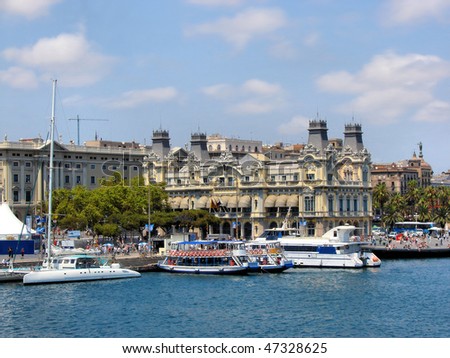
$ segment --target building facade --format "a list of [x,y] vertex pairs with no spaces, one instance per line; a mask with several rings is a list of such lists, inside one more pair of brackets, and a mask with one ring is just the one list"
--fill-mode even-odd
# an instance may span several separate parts
[[419,143],[419,155],[418,157],[414,151],[412,158],[409,159],[387,164],[379,163],[374,163],[372,166],[372,186],[374,187],[381,183],[385,183],[387,189],[394,193],[406,194],[408,183],[412,181],[416,181],[419,187],[426,187],[431,185],[433,173],[432,168],[423,158],[422,145],[423,144]]
[[[164,157],[153,151],[145,160],[145,176],[147,180],[167,183],[166,189],[169,194],[172,210],[199,209],[209,210],[222,220],[220,226],[211,228],[211,232],[226,234],[241,238],[253,238],[262,233],[264,229],[281,225],[288,214],[291,225],[303,227],[306,235],[320,235],[336,225],[350,223],[361,229],[361,234],[368,234],[371,226],[372,204],[370,168],[370,154],[363,145],[361,125],[355,124],[345,125],[344,144],[340,147],[327,140],[327,122],[319,120],[310,121],[308,143],[301,148],[295,156],[281,156],[282,160],[273,159],[257,151],[250,151],[243,155],[236,155],[232,152],[224,151],[218,156],[208,152],[209,140],[205,134],[197,133],[192,135],[190,151],[177,147]],[[170,146],[167,136],[165,146]],[[202,161],[197,153],[202,153]]]
[[[209,233],[220,233],[242,238],[255,238],[268,227],[281,226],[285,218],[289,218],[289,225],[302,228],[305,235],[320,235],[335,226],[349,223],[359,228],[362,236],[370,233],[372,210],[370,155],[363,143],[361,126],[357,124],[345,124],[344,140],[328,140],[327,121],[313,120],[309,123],[308,143],[289,149],[287,155],[268,156],[263,154],[262,144],[258,141],[232,140],[225,138],[209,137],[204,133],[192,133],[190,148],[171,147],[169,132],[161,129],[153,132],[152,147],[145,147],[133,142],[128,143],[99,140],[88,142],[83,146],[55,142],[54,188],[71,188],[80,184],[90,189],[98,188],[102,180],[119,173],[125,181],[142,175],[147,182],[165,183],[172,210],[202,209],[209,211],[221,219],[220,224],[210,228]],[[19,218],[23,219],[29,207],[33,213],[42,213],[41,203],[47,199],[49,143],[39,139],[0,143],[0,188],[3,200],[7,202]]]
[[[126,180],[130,180],[137,176],[142,176],[142,161],[149,150],[134,143],[113,142],[100,140],[87,142],[85,146],[79,146],[72,143],[66,145],[55,141],[54,158],[54,189],[65,188],[69,189],[79,185],[85,186],[89,189],[95,189],[101,184],[101,180],[112,176],[116,173]],[[39,138],[11,142],[6,140],[0,143],[0,187],[2,202],[7,202],[19,219],[23,220],[26,215],[33,215],[42,212],[42,203],[47,200],[48,192],[50,143]]]

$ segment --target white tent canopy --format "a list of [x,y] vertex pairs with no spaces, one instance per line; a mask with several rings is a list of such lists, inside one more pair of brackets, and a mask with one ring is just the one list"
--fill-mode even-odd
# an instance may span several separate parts
[[[30,233],[27,228],[26,225],[15,216],[9,207],[8,203],[1,203],[0,208],[0,240],[10,236],[17,238],[22,234],[22,238],[30,238]],[[35,232],[34,230],[31,230],[31,234]]]

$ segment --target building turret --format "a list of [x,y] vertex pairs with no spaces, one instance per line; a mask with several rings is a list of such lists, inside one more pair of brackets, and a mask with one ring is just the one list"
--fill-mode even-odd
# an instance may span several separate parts
[[344,137],[344,148],[349,147],[355,152],[358,152],[364,149],[364,147],[362,137],[362,133],[361,125],[352,123],[353,124],[346,124],[345,126]]
[[156,154],[161,158],[162,158],[166,157],[169,153],[170,149],[170,141],[169,132],[165,130],[160,129],[158,130],[153,131],[152,144],[152,151]]
[[204,133],[196,132],[198,133],[192,133],[191,136],[191,150],[200,161],[205,161],[209,159],[209,154],[207,146],[207,142],[208,142],[206,134]]
[[309,123],[309,127],[308,132],[309,130],[308,144],[312,145],[321,151],[324,151],[328,144],[327,130],[327,122],[324,120],[311,120]]

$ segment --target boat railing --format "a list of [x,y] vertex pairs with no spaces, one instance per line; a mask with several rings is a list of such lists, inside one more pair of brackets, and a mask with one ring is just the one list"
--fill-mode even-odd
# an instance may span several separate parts
[[168,256],[175,257],[223,257],[230,256],[230,252],[231,251],[222,249],[223,250],[171,250],[168,252]]

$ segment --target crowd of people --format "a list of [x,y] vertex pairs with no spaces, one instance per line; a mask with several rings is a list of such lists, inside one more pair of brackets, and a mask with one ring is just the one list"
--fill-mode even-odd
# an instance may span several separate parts
[[420,249],[441,247],[445,247],[450,248],[450,240],[449,233],[445,232],[441,234],[420,233],[408,232],[402,232],[404,233],[399,233],[394,237],[389,237],[384,234],[380,235],[377,237],[374,236],[372,240],[372,245],[377,245],[384,246],[388,249],[394,249],[398,248],[407,249]]

